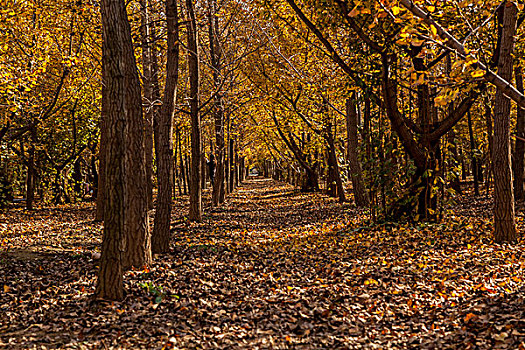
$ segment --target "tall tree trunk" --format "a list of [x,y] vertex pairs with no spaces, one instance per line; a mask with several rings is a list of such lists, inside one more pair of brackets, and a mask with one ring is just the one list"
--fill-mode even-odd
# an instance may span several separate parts
[[335,182],[336,195],[338,198],[340,203],[344,203],[346,200],[344,189],[341,178],[340,171],[337,159],[335,145],[335,141],[330,127],[327,137],[328,149],[329,158],[331,165],[333,169],[333,178]]
[[199,107],[199,61],[196,19],[194,9],[194,5],[192,0],[186,0],[186,4],[189,17],[187,23],[188,57],[188,64],[190,80],[191,137],[191,175],[189,220],[197,222],[202,222],[202,198],[200,178],[201,178],[201,131]]
[[104,229],[99,272],[95,296],[102,299],[119,300],[123,299],[123,277],[121,260],[122,242],[124,234],[125,191],[126,185],[124,152],[125,138],[125,111],[124,90],[125,86],[123,58],[123,41],[132,39],[124,37],[122,28],[126,20],[124,0],[103,0],[101,10],[103,33],[103,50],[106,56],[103,60],[104,67],[107,104],[107,114],[105,114],[105,127],[107,134],[107,142],[104,147],[106,163],[104,168],[99,172],[106,180],[104,189],[99,188],[99,193],[104,190],[106,199],[104,206]]
[[166,0],[166,6],[167,28],[168,34],[167,41],[168,49],[166,67],[167,74],[162,106],[157,123],[158,148],[157,170],[158,188],[157,201],[152,238],[152,250],[156,253],[164,253],[169,251],[170,229],[173,187],[173,127],[172,127],[178,80],[179,58],[179,43],[178,12],[176,0]]
[[146,173],[144,140],[144,121],[142,107],[142,99],[140,83],[131,35],[131,31],[125,6],[121,6],[122,25],[120,29],[125,39],[121,41],[122,49],[121,63],[123,67],[122,71],[124,75],[124,94],[126,126],[125,135],[126,135],[125,152],[126,171],[124,175],[127,179],[126,184],[125,207],[125,250],[122,256],[122,265],[124,269],[135,267],[139,268],[151,263],[151,238],[149,230],[148,207]]
[[[518,106],[517,109],[516,137],[513,161],[514,185],[514,193],[515,201],[521,201],[525,199],[524,192],[524,174],[525,152],[525,109]],[[515,79],[517,88],[522,94],[524,90],[523,85],[523,79],[522,72],[520,67],[515,67]]]
[[187,180],[185,164],[182,149],[182,138],[180,128],[179,131],[179,142],[178,140],[179,148],[179,157],[180,175],[183,187],[183,193],[185,196],[188,192]]
[[229,193],[233,192],[234,188],[234,139],[230,137],[229,142],[229,151],[228,164],[229,162],[228,169],[228,177],[229,183],[228,187],[229,189]]
[[225,159],[224,124],[224,113],[223,96],[220,90],[223,77],[221,76],[222,70],[221,60],[222,56],[222,52],[221,43],[219,39],[219,30],[217,14],[217,4],[216,0],[209,0],[209,34],[210,52],[213,71],[213,77],[215,89],[217,89],[214,99],[213,115],[214,119],[215,143],[215,152],[216,169],[212,186],[212,205],[216,207],[225,200],[225,191],[224,187],[225,179],[225,167],[224,163]]
[[471,164],[474,182],[474,190],[475,196],[480,196],[479,185],[479,178],[478,165],[478,161],[476,153],[476,144],[474,136],[471,113],[470,110],[467,114],[469,133],[470,144],[471,152]]
[[364,182],[360,162],[358,156],[358,139],[357,118],[356,107],[352,99],[347,99],[346,102],[347,136],[348,140],[347,147],[347,159],[349,163],[349,168],[356,206],[359,207],[367,207],[369,204],[368,194]]
[[151,39],[149,25],[148,0],[140,0],[141,12],[141,24],[140,28],[141,34],[142,58],[143,74],[143,104],[145,108],[144,116],[145,146],[146,182],[147,180],[147,205],[148,209],[153,209],[153,125],[154,109],[152,105],[154,103],[152,87],[152,77],[151,52],[149,43]]
[[29,148],[28,153],[27,173],[26,184],[26,210],[33,210],[34,204],[35,180],[35,147],[33,139]]
[[100,221],[104,220],[104,207],[106,199],[105,193],[106,181],[105,171],[106,165],[106,145],[108,142],[107,130],[109,126],[105,123],[108,116],[108,84],[107,80],[108,76],[107,69],[107,53],[104,45],[103,44],[102,53],[102,71],[101,78],[102,82],[101,93],[101,111],[99,123],[100,132],[99,149],[98,155],[99,161],[99,166],[97,186],[96,209],[95,220]]
[[[510,146],[510,100],[499,87],[496,92],[495,101],[495,105],[493,151],[494,183],[495,187],[494,192],[494,235],[496,242],[515,241],[517,237],[516,232],[514,200],[512,181]],[[513,2],[505,1],[504,8],[503,23],[501,41],[501,48],[498,61],[498,74],[507,81],[510,81],[512,77],[512,58],[514,42],[514,36],[516,32],[517,8]]]

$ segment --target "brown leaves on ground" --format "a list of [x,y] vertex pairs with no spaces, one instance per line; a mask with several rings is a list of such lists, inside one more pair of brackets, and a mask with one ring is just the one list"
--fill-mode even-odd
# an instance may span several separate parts
[[405,225],[401,224],[368,225],[364,215],[348,204],[342,206],[320,194],[304,194],[270,180],[256,179],[248,181],[235,192],[220,209],[208,209],[202,224],[189,223],[185,218],[185,201],[178,202],[173,218],[173,248],[170,254],[156,257],[154,265],[141,271],[130,271],[125,275],[127,298],[121,303],[101,303],[92,301],[97,268],[92,256],[100,241],[101,226],[90,221],[92,207],[75,207],[40,210],[32,214],[14,209],[2,217],[0,268],[0,345],[9,348],[97,348],[106,347],[141,348],[426,348],[525,348],[524,245],[495,245],[491,239],[491,227],[487,200],[459,206],[456,215],[442,224]]

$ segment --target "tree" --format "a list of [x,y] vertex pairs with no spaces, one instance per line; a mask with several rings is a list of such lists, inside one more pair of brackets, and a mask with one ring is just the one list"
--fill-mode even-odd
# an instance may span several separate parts
[[152,240],[152,248],[153,252],[158,253],[167,252],[169,248],[170,228],[173,187],[173,117],[178,79],[179,59],[179,32],[177,0],[166,0],[166,12],[168,36],[167,38],[168,46],[166,69],[167,73],[162,107],[156,124],[157,130],[156,134],[158,138],[157,143],[158,148],[157,153],[157,169],[158,189],[157,202]]
[[367,207],[369,204],[369,200],[367,191],[363,181],[361,166],[358,156],[358,150],[357,115],[355,103],[355,94],[353,97],[346,100],[347,128],[347,156],[349,164],[349,170],[353,188],[356,207]]
[[[514,192],[514,197],[516,201],[521,201],[525,199],[524,184],[525,151],[525,109],[518,106],[517,114],[515,147],[513,155],[513,170],[514,186],[513,184]],[[523,93],[523,78],[520,66],[516,66],[514,72],[517,90]]]
[[202,221],[202,204],[201,181],[201,130],[199,104],[199,86],[200,82],[199,75],[199,65],[198,42],[197,38],[198,32],[194,5],[192,0],[186,0],[187,13],[189,18],[187,22],[188,61],[188,65],[190,84],[191,146],[191,170],[190,193],[190,203],[189,216],[190,220],[198,222]]
[[124,0],[104,0],[102,3],[101,12],[103,31],[103,45],[106,58],[103,62],[106,76],[108,106],[105,124],[107,128],[106,159],[106,167],[102,170],[106,179],[104,213],[104,224],[103,239],[98,280],[95,294],[99,298],[114,300],[121,300],[124,294],[123,287],[122,246],[124,237],[125,215],[125,199],[126,183],[125,170],[126,164],[125,157],[125,127],[126,123],[125,112],[125,86],[126,82],[125,75],[126,63],[130,63],[124,57],[124,48],[129,47],[125,42],[131,43],[131,37],[126,36],[124,28],[128,24]]
[[224,105],[223,96],[221,91],[222,79],[223,79],[221,66],[222,50],[219,38],[220,33],[219,26],[219,22],[217,14],[217,4],[216,0],[209,0],[209,37],[211,64],[213,71],[213,78],[214,88],[218,90],[215,94],[213,109],[215,140],[215,154],[216,168],[213,181],[212,198],[212,205],[217,206],[225,200],[225,162],[224,117]]
[[143,97],[145,108],[144,118],[145,144],[145,159],[146,173],[148,209],[153,208],[153,132],[154,118],[155,114],[153,90],[153,79],[151,58],[153,53],[150,46],[150,41],[153,39],[150,33],[149,0],[140,0],[140,30],[142,53],[143,91]]
[[[505,91],[498,87],[496,91],[494,113],[493,159],[494,171],[494,237],[497,242],[513,241],[517,239],[516,230],[513,185],[511,167],[510,140],[510,98],[505,95]],[[517,8],[515,4],[507,0],[504,4],[504,10],[501,34],[501,41],[498,62],[498,75],[503,79],[507,81],[511,81],[513,69],[513,62],[512,58],[517,19]]]

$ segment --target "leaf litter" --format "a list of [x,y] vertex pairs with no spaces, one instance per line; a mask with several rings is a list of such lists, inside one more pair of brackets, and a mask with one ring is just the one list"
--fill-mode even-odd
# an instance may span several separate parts
[[[168,254],[157,256],[151,266],[125,273],[126,299],[121,302],[96,302],[92,299],[97,273],[97,255],[101,240],[101,224],[92,221],[94,209],[91,203],[41,209],[30,213],[15,207],[0,216],[0,347],[12,349],[68,348],[73,349],[112,348],[182,349],[193,348],[243,349],[378,348],[464,348],[468,349],[525,348],[524,266],[523,239],[516,245],[494,244],[491,237],[490,202],[487,198],[464,198],[455,209],[455,214],[439,224],[370,224],[365,213],[348,204],[342,205],[322,194],[298,192],[288,185],[265,179],[250,179],[231,194],[223,206],[213,209],[207,204],[203,223],[189,223],[186,217],[187,197],[177,197],[172,220],[172,251]],[[519,230],[524,229],[519,216]]]

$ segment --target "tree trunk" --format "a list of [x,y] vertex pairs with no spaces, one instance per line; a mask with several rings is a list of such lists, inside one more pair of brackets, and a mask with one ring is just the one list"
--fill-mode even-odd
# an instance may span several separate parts
[[110,127],[106,124],[106,120],[108,117],[108,86],[107,78],[108,80],[107,65],[107,53],[104,45],[103,44],[102,53],[102,76],[101,99],[101,111],[99,125],[100,130],[99,151],[99,173],[97,185],[96,210],[95,217],[95,221],[103,221],[104,217],[104,207],[106,199],[105,197],[106,177],[105,173],[106,163],[106,144],[108,143],[107,128]]
[[197,27],[193,1],[191,0],[186,0],[186,4],[189,17],[187,24],[188,56],[188,64],[190,80],[190,98],[191,120],[191,173],[190,196],[190,203],[189,218],[191,221],[202,222],[202,210],[201,175],[201,138],[199,104],[199,61],[198,52]]
[[[515,201],[521,201],[525,199],[524,192],[524,174],[525,152],[525,109],[518,106],[517,109],[516,138],[513,160],[514,188],[514,193]],[[523,93],[523,77],[520,67],[515,67],[515,76],[516,86],[519,92]]]
[[485,107],[485,121],[487,129],[487,137],[489,156],[487,168],[486,185],[486,192],[488,193],[490,186],[490,182],[491,174],[494,174],[493,163],[492,164],[493,152],[493,128],[492,111],[490,103],[490,99],[487,100]]
[[124,95],[126,126],[125,160],[126,164],[125,171],[126,182],[125,209],[125,250],[122,255],[122,266],[124,270],[133,266],[139,268],[151,263],[151,238],[149,230],[148,207],[145,157],[144,136],[144,121],[142,107],[142,99],[139,76],[131,36],[131,31],[125,7],[121,5],[121,17],[122,25],[120,29],[125,40],[121,40],[122,50],[121,63],[124,76]]
[[123,41],[132,40],[123,35],[126,18],[125,5],[123,0],[103,0],[101,9],[103,33],[103,45],[106,56],[103,62],[104,67],[107,104],[107,113],[105,117],[105,127],[107,134],[107,142],[104,148],[106,160],[105,166],[101,173],[106,180],[104,189],[99,189],[99,194],[103,190],[107,196],[104,205],[104,229],[99,272],[96,290],[95,294],[97,298],[119,300],[123,299],[123,278],[121,260],[122,241],[124,237],[125,193],[127,179],[124,175],[126,163],[124,159],[125,131],[125,101],[124,96],[125,90],[124,66],[121,62],[125,62],[123,49],[124,45]]
[[158,140],[157,178],[158,184],[157,205],[155,214],[153,234],[152,235],[152,250],[156,253],[164,253],[169,251],[170,229],[173,188],[173,117],[175,105],[178,80],[179,58],[179,43],[178,12],[176,0],[166,0],[166,7],[167,27],[168,35],[167,39],[168,49],[166,67],[167,73],[162,107],[156,125],[158,129],[156,133]]
[[474,190],[475,196],[480,196],[479,185],[479,178],[478,165],[478,161],[476,153],[476,143],[474,137],[473,127],[471,115],[470,110],[467,114],[468,120],[469,135],[471,151],[471,163],[474,182]]
[[209,35],[210,51],[213,73],[214,86],[218,90],[215,95],[213,110],[215,138],[215,151],[216,169],[214,177],[212,193],[212,205],[216,207],[225,201],[225,165],[225,156],[224,123],[224,113],[223,96],[219,89],[221,82],[221,59],[222,55],[221,44],[219,38],[219,34],[218,19],[216,15],[217,9],[217,5],[216,0],[209,0]]
[[201,189],[205,191],[206,187],[207,171],[205,152],[205,150],[203,150],[203,152],[201,156]]
[[335,143],[330,127],[327,137],[329,160],[330,165],[333,170],[333,179],[335,183],[336,196],[338,197],[340,203],[345,203],[346,199],[339,168],[336,154]]
[[141,24],[140,28],[141,34],[142,58],[143,74],[143,104],[145,108],[144,118],[145,146],[146,179],[147,185],[147,208],[152,210],[153,206],[153,127],[154,109],[152,105],[154,103],[152,87],[152,77],[151,52],[149,43],[151,39],[149,25],[148,0],[140,0],[141,12]]
[[[495,101],[494,132],[493,146],[494,192],[494,236],[496,242],[515,241],[517,237],[516,232],[514,200],[512,181],[510,146],[510,99],[506,96],[502,90],[498,88],[496,92]],[[507,81],[510,81],[512,77],[512,58],[514,42],[514,37],[516,30],[517,8],[513,3],[506,1],[505,4],[501,42],[501,48],[498,63],[498,74]]]
[[354,103],[351,99],[347,99],[346,103],[347,139],[348,137],[347,150],[347,159],[349,163],[349,168],[356,206],[359,207],[367,207],[369,204],[368,194],[364,182],[360,162],[358,156],[358,141],[357,118],[356,107]]
[[35,180],[35,147],[33,139],[32,143],[29,148],[28,153],[27,173],[26,184],[26,210],[33,210],[34,204]]
[[229,189],[229,193],[233,192],[234,188],[234,139],[230,137],[229,142],[229,155],[228,159],[229,163],[228,169],[229,177],[228,175],[229,183],[228,187]]

